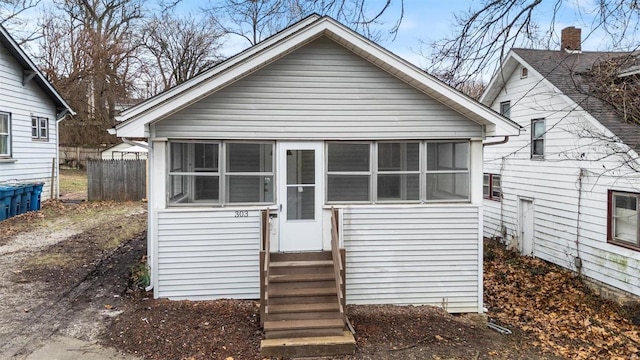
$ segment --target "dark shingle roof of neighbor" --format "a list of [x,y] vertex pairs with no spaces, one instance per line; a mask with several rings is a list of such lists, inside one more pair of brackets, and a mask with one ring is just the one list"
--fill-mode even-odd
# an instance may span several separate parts
[[589,88],[589,84],[585,81],[584,74],[591,69],[594,64],[613,58],[631,55],[627,52],[589,52],[571,53],[564,51],[521,49],[513,49],[514,53],[519,56],[563,93],[569,97],[617,136],[626,144],[638,152],[640,151],[640,126],[635,123],[627,122],[614,111],[612,107],[593,95]]

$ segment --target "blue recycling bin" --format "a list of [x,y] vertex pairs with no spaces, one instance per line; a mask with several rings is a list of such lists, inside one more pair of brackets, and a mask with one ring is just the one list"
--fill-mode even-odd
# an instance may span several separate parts
[[0,186],[0,221],[4,220],[9,218],[10,216],[11,201],[15,191],[13,187],[7,186]]
[[24,186],[20,185],[16,185],[15,187],[14,185],[14,193],[12,197],[10,208],[10,217],[16,216],[17,215],[22,213],[20,211],[21,207],[22,195],[24,192]]
[[20,214],[30,211],[30,205],[33,188],[33,184],[23,184],[22,187],[23,187],[23,191],[21,195],[20,208]]
[[30,209],[32,211],[37,211],[41,209],[41,196],[44,184],[45,183],[37,183],[33,185],[33,190],[31,194]]

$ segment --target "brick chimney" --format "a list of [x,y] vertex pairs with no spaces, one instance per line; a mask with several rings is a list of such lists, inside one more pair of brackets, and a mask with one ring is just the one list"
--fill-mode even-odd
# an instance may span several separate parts
[[561,30],[561,50],[576,51],[581,51],[581,29],[571,26]]

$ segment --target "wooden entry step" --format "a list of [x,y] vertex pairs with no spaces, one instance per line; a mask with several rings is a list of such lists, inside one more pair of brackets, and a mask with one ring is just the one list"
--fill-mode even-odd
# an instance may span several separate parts
[[287,358],[308,357],[335,356],[349,354],[353,354],[355,350],[355,338],[349,331],[343,331],[340,335],[336,336],[314,337],[289,338],[277,339],[266,339],[261,341],[261,355],[269,357],[283,357]]

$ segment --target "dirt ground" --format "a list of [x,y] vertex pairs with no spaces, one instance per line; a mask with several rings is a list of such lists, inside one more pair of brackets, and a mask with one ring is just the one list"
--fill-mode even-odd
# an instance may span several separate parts
[[[51,338],[58,336],[94,341],[142,359],[259,359],[259,344],[262,334],[259,327],[258,304],[254,301],[225,300],[200,302],[155,300],[132,281],[132,274],[141,268],[145,251],[146,203],[65,203],[47,202],[42,211],[24,214],[0,223],[0,358],[23,359]],[[453,316],[436,307],[348,306],[348,315],[356,330],[357,347],[355,355],[340,357],[344,360],[370,359],[639,359],[640,335],[640,308],[618,306],[592,295],[574,274],[539,260],[520,257],[492,241],[485,243],[485,303],[488,309],[487,316],[512,331],[510,336],[489,329],[480,317],[471,315]]]
[[59,201],[44,202],[42,211],[28,213],[0,222],[0,358],[23,358],[45,343],[53,336],[67,336],[90,341],[96,341],[110,318],[118,314],[123,292],[127,290],[132,264],[136,264],[144,253],[146,221],[146,203],[95,203],[65,204]]

